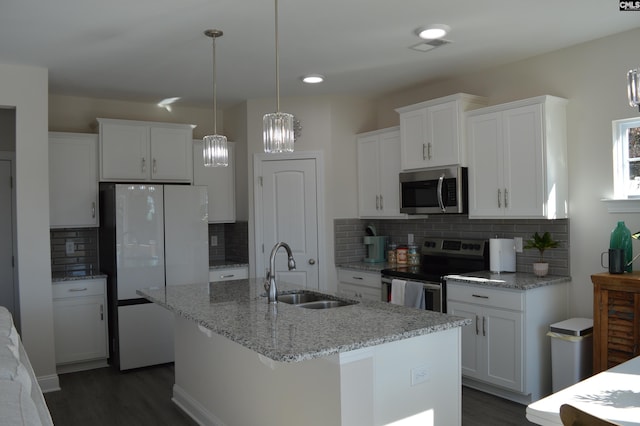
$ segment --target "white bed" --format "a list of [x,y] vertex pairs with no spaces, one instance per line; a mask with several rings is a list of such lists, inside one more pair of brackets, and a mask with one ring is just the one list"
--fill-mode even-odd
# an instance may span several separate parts
[[40,387],[38,383],[28,357],[21,342],[20,338],[14,326],[11,314],[5,307],[0,306],[0,414],[0,426],[27,426],[54,425]]

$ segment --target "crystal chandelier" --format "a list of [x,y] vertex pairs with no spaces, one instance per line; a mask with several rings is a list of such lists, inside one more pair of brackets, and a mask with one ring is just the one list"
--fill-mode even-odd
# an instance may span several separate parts
[[203,149],[204,165],[208,167],[224,167],[228,166],[228,149],[226,136],[217,134],[216,99],[216,67],[215,50],[216,38],[223,36],[222,30],[211,29],[204,31],[205,35],[212,38],[213,42],[213,112],[214,134],[203,137]]
[[278,0],[275,0],[275,35],[276,57],[276,112],[265,114],[263,118],[263,140],[265,153],[271,153],[294,152],[294,118],[292,114],[280,112],[279,85],[279,55],[278,32]]

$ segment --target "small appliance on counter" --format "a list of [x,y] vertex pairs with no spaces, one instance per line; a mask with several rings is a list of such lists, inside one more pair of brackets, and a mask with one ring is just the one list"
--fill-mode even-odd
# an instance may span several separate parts
[[516,256],[515,243],[514,239],[491,238],[489,242],[490,271],[495,273],[504,272],[516,272]]
[[369,225],[366,229],[367,236],[365,236],[363,241],[367,248],[367,257],[365,257],[364,262],[371,263],[385,262],[385,253],[387,237],[385,236],[376,236],[376,230],[373,225]]

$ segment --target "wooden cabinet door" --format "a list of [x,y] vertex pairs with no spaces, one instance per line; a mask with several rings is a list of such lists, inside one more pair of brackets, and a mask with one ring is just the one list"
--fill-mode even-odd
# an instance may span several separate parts
[[98,136],[93,134],[67,133],[51,132],[49,136],[50,227],[55,228],[78,227],[94,227],[98,225]]
[[115,123],[100,123],[100,131],[101,181],[121,181],[125,180],[138,181],[147,180],[150,176],[149,144],[149,136],[148,127],[144,126]]
[[192,169],[192,132],[184,128],[158,127],[152,126],[150,129],[151,162],[150,167],[150,176],[152,180],[165,181],[182,181],[191,182],[193,178]]

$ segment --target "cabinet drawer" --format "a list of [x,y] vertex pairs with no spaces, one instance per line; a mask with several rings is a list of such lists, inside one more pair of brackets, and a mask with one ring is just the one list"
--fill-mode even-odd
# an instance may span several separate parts
[[248,267],[239,267],[237,268],[217,268],[209,270],[209,278],[210,282],[226,281],[231,280],[244,279],[248,278]]
[[346,269],[338,269],[338,278],[339,282],[344,283],[348,283],[357,285],[375,288],[379,290],[381,289],[381,275],[378,273],[369,273]]
[[368,300],[377,301],[381,301],[381,289],[379,288],[375,289],[375,288],[363,286],[340,282],[338,288],[340,293],[347,297],[352,298],[358,298]]
[[105,279],[91,279],[87,280],[77,280],[65,282],[61,282],[53,283],[52,289],[53,299],[70,298],[75,297],[94,296],[96,295],[101,296],[105,294]]
[[502,290],[470,285],[452,284],[451,281],[447,281],[447,300],[453,300],[480,305],[488,306],[518,311],[524,311],[524,293],[519,291]]

